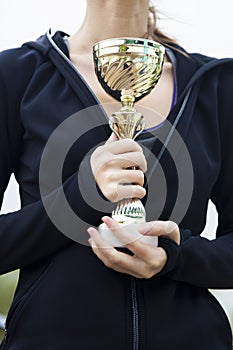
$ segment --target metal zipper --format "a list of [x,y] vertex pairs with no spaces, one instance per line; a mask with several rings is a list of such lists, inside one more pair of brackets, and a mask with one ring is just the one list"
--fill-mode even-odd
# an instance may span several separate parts
[[137,298],[136,281],[134,277],[131,277],[130,280],[131,293],[132,311],[132,321],[133,345],[133,350],[139,350],[139,317],[138,302]]
[[2,346],[3,344],[3,350],[4,348],[7,344],[7,338],[8,332],[6,328],[5,328],[4,332],[4,336]]

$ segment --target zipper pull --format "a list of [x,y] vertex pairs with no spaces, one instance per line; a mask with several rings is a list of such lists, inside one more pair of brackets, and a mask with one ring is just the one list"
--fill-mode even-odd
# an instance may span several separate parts
[[6,328],[4,330],[4,334],[3,343],[2,343],[4,347],[6,345],[7,341],[8,332]]

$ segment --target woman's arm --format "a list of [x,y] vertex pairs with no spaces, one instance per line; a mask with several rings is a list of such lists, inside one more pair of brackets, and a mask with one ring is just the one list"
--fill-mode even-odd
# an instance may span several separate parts
[[[100,199],[94,180],[90,182],[88,177],[92,177],[88,157],[86,158],[80,171],[75,173],[60,186],[50,193],[44,199],[53,216],[53,222],[44,207],[43,201],[39,200],[27,206],[16,212],[3,215],[0,215],[0,274],[37,262],[50,256],[59,250],[75,242],[87,242],[88,236],[86,232],[88,225],[97,225],[103,213],[94,207],[88,205],[82,195],[83,188],[88,189],[91,194],[91,200]],[[20,105],[23,93],[27,86],[31,74],[35,71],[38,59],[26,48],[11,50],[0,55],[0,147],[1,151],[0,158],[0,204],[1,202],[11,174],[16,172],[22,150],[22,136],[23,130],[20,121]],[[75,225],[68,221],[63,211],[62,202],[64,194],[71,212],[77,219]],[[63,231],[60,227],[59,223],[63,224]]]
[[211,240],[198,236],[193,236],[187,231],[182,231],[183,235],[183,242],[180,247],[179,257],[179,261],[173,271],[169,273],[169,277],[174,279],[209,288],[233,288],[233,138],[232,134],[233,126],[233,95],[232,91],[233,83],[233,63],[229,63],[219,71],[218,98],[219,120],[219,131],[221,143],[221,168],[210,198],[215,205],[218,213],[218,225],[216,235],[216,239]]
[[[138,277],[145,278],[156,276],[159,272],[160,276],[206,288],[233,288],[233,139],[232,135],[233,125],[233,102],[232,89],[233,83],[232,64],[229,69],[225,69],[219,73],[219,86],[218,95],[219,117],[219,130],[221,142],[221,170],[219,174],[218,179],[212,191],[211,199],[215,203],[219,216],[219,221],[216,240],[209,240],[200,236],[193,236],[190,230],[179,229],[181,242],[179,246],[171,234],[168,235],[166,225],[158,232],[156,226],[152,223],[147,235],[157,235],[162,238],[166,237],[166,242],[160,240],[161,246],[166,253],[166,256],[154,247],[146,246],[139,240],[127,247],[133,252],[134,256],[124,257],[122,252],[118,253],[112,246],[108,249],[102,247],[107,243],[102,241],[97,231],[93,229],[89,229],[93,250],[106,265],[118,271],[128,273]],[[121,232],[118,236],[118,230],[115,229],[116,238],[121,238]],[[139,264],[134,264],[137,257],[140,262]],[[142,275],[141,272],[143,267],[146,274]],[[126,236],[131,233],[125,233]],[[137,255],[138,250],[140,256]]]

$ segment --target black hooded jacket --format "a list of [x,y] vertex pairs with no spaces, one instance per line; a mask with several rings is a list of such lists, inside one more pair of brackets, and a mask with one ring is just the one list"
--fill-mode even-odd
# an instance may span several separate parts
[[[185,55],[173,49],[176,60],[177,100],[165,123],[150,133],[154,141],[148,153],[147,197],[144,201],[148,219],[173,220],[179,224],[182,239],[180,247],[169,240],[160,240],[160,244],[167,251],[168,260],[162,271],[152,278],[140,280],[107,268],[93,253],[87,242],[87,227],[100,224],[102,215],[111,213],[113,205],[105,200],[96,186],[89,165],[89,152],[107,139],[110,134],[106,115],[95,96],[69,60],[69,54],[63,39],[65,33],[57,32],[53,38],[48,33],[34,42],[26,43],[20,48],[5,51],[0,54],[0,194],[2,199],[11,174],[14,173],[19,184],[22,207],[19,211],[0,216],[0,274],[20,268],[19,282],[6,323],[6,336],[0,348],[6,350],[145,350],[230,350],[232,341],[230,325],[224,312],[207,288],[233,288],[233,85],[233,59],[216,59],[196,54]],[[210,198],[215,205],[219,216],[216,239],[209,240],[200,236],[205,225],[207,205]],[[146,140],[148,134],[143,134],[139,140],[147,153]]]

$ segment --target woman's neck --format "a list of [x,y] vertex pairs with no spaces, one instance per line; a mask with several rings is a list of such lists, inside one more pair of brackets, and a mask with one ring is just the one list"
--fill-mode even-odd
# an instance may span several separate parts
[[147,32],[148,10],[148,0],[87,0],[87,7],[86,16],[82,26],[71,38],[73,48],[75,49],[77,44],[78,53],[88,54],[91,50],[94,43],[108,38],[119,37],[142,37]]

